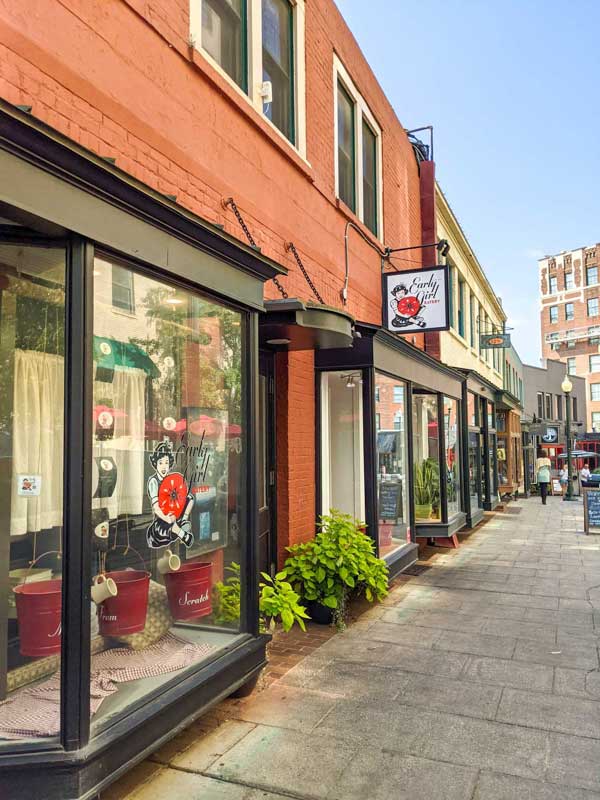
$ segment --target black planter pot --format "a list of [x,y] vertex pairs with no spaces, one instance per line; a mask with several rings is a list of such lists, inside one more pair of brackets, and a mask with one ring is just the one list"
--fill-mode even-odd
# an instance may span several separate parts
[[318,624],[325,625],[330,625],[333,621],[333,609],[330,608],[316,601],[307,601],[307,612],[311,618],[312,621]]

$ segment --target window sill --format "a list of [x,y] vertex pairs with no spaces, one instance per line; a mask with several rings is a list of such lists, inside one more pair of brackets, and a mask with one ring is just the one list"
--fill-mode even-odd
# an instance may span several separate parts
[[250,97],[231,79],[210,63],[207,56],[196,48],[189,48],[189,58],[194,67],[198,69],[236,109],[246,116],[249,122],[255,126],[274,146],[278,148],[307,179],[314,182],[314,172],[311,165],[304,156],[279,130],[276,126],[255,108]]

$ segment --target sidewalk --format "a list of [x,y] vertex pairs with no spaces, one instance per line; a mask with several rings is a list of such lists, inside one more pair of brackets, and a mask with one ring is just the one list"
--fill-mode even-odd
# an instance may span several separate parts
[[600,630],[600,538],[583,536],[583,505],[550,498],[546,507],[536,498],[511,504],[471,536],[463,536],[460,550],[443,552],[418,563],[409,580],[398,583],[384,605],[372,608],[343,634],[333,636],[261,692],[241,701],[228,700],[101,796],[103,800],[164,800],[165,796],[201,800],[277,800],[281,797],[355,800],[600,800],[600,675],[598,657]]

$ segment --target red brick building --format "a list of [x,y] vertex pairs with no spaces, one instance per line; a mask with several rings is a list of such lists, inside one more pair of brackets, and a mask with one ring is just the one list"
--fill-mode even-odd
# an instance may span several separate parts
[[[332,0],[113,0],[104,3],[33,0],[1,6],[0,22],[0,448],[0,702],[0,751],[0,795],[58,798],[89,796],[223,695],[252,681],[264,665],[265,637],[260,634],[257,609],[258,571],[282,563],[288,545],[314,537],[318,515],[337,507],[365,520],[379,554],[398,572],[416,559],[416,537],[450,537],[464,525],[460,403],[467,394],[463,376],[439,363],[439,333],[398,336],[382,330],[381,268],[408,266],[401,256],[386,261],[385,248],[409,248],[410,265],[437,263],[435,243],[434,166],[425,148],[411,142]],[[412,464],[428,466],[433,483],[416,520]],[[30,691],[33,681],[53,681],[53,701],[42,716]],[[139,649],[159,649],[149,669],[140,662]],[[130,680],[117,687],[112,670],[126,667]],[[36,600],[49,597],[44,629]],[[19,588],[30,570],[38,583]]]
[[[568,373],[586,378],[587,404],[586,430],[600,432],[600,285],[598,279],[600,259],[600,245],[592,245],[571,251],[545,257],[539,261],[540,283],[542,350],[543,357],[563,362]],[[553,417],[560,418],[558,411],[554,409]]]

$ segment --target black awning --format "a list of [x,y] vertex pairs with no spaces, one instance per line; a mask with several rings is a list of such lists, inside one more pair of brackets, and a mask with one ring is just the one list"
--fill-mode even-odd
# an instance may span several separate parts
[[260,346],[278,350],[313,350],[351,347],[354,340],[354,319],[344,311],[326,306],[307,303],[298,299],[265,301],[265,313],[261,314],[259,320]]

